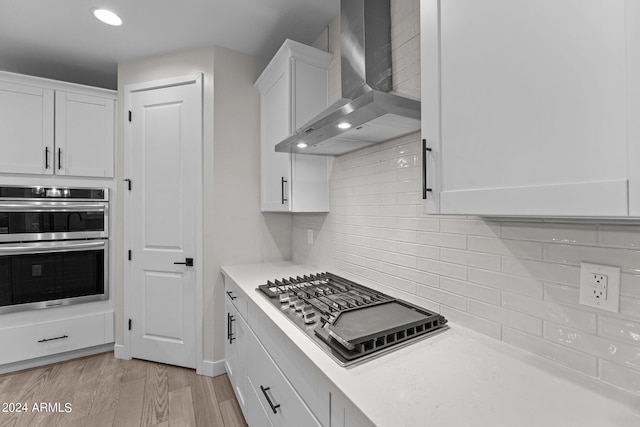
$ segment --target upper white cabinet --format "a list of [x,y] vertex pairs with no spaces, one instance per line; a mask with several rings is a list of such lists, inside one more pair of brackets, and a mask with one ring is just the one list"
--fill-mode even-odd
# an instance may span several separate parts
[[52,161],[54,136],[54,90],[0,81],[0,145],[2,153],[0,157],[0,172],[37,174],[52,173],[53,169]]
[[68,92],[56,91],[55,96],[55,116],[56,174],[65,175],[101,177],[112,177],[114,161],[114,100]]
[[107,90],[0,72],[0,145],[3,154],[0,160],[0,173],[61,175],[89,177],[114,177],[115,107],[116,92]]
[[261,137],[261,211],[313,212],[325,212],[329,210],[329,157],[274,152],[275,145],[299,129],[328,106],[328,69],[332,56],[328,53],[287,39],[255,83],[260,93]]
[[640,217],[640,27],[640,2],[629,0],[541,0],[537,1],[489,0],[421,0],[422,135],[431,151],[426,151],[426,186],[433,191],[427,193],[426,210],[430,213],[454,214],[588,217]]

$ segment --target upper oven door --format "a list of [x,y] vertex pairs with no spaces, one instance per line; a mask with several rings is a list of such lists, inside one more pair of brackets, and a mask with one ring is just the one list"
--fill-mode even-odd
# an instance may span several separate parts
[[97,238],[108,238],[108,203],[104,202],[17,201],[0,201],[0,242],[82,239]]

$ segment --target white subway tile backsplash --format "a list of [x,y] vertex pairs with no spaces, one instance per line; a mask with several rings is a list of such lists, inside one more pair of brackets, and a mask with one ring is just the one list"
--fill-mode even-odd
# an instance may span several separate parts
[[441,219],[441,232],[469,235],[495,237],[500,235],[501,224],[494,222],[488,222],[478,219]]
[[604,359],[620,364],[626,365],[636,369],[640,369],[640,346],[632,345],[604,338],[564,326],[557,325],[553,323],[545,322],[544,327],[544,338],[551,341],[570,348]]
[[640,322],[635,322],[628,320],[603,316],[599,316],[599,334],[600,336],[612,338],[625,341],[634,345],[640,346]]
[[397,267],[397,275],[402,278],[424,285],[435,287],[439,287],[440,281],[440,276],[436,274],[429,273],[415,269],[406,268],[402,267]]
[[500,256],[489,254],[485,254],[477,252],[473,252],[462,250],[443,248],[441,251],[441,260],[472,267],[475,267],[488,270],[500,271],[501,267],[501,260]]
[[467,279],[467,268],[463,266],[439,261],[419,258],[417,261],[417,269],[427,272],[437,274],[442,276],[455,278],[465,280]]
[[536,317],[540,319],[547,320],[594,333],[596,332],[596,314],[585,311],[575,309],[551,302],[542,301],[529,297],[507,293],[503,293],[503,307]]
[[599,229],[598,241],[601,246],[605,246],[634,249],[640,249],[640,226],[636,225],[635,226],[623,225],[601,225]]
[[578,305],[579,303],[579,288],[571,286],[548,283],[544,284],[544,299],[548,301],[561,304]]
[[[413,230],[422,231],[439,231],[439,219],[423,218],[397,218],[397,227],[401,229]],[[421,238],[420,234],[422,233],[418,233],[418,242]]]
[[640,275],[635,275],[623,273],[621,275],[621,294],[623,295],[635,297],[640,298]]
[[475,284],[470,282],[453,279],[445,277],[440,278],[440,288],[447,291],[468,297],[471,300],[483,301],[498,306],[501,304],[501,294],[499,290]]
[[597,244],[597,226],[586,224],[555,224],[539,222],[540,223],[530,223],[510,222],[503,224],[502,230],[502,237],[512,239],[575,244]]
[[535,297],[542,298],[543,292],[543,286],[542,282],[535,279],[523,277],[519,277],[491,271],[472,269],[469,269],[469,281],[514,293]]
[[579,267],[540,261],[530,260],[512,257],[503,257],[502,262],[502,271],[506,273],[526,277],[531,277],[539,280],[567,284],[579,285],[580,271]]
[[[329,214],[297,214],[293,216],[292,246],[295,261],[358,278],[398,297],[443,314],[454,328],[459,325],[465,326],[640,396],[640,225],[534,219],[492,220],[474,217],[425,215],[421,197],[420,132],[333,158]],[[417,28],[419,0],[392,0],[392,60],[394,68],[394,90],[420,97],[420,43]],[[611,313],[578,304],[580,261],[622,266],[620,313]],[[339,92],[339,59],[331,64],[330,88],[333,100]],[[330,48],[337,49],[339,17],[329,27]],[[317,232],[315,244],[307,245],[307,231],[310,227]]]
[[584,373],[590,376],[596,376],[598,367],[597,363],[598,359],[596,357],[572,350],[539,338],[505,327],[503,330],[503,341],[531,352],[570,368]]
[[502,308],[487,304],[478,301],[470,300],[468,303],[468,312],[478,316],[501,324],[536,336],[542,336],[542,320],[538,318]]
[[542,260],[542,243],[486,237],[473,236],[469,236],[467,246],[470,251],[480,252],[530,259]]
[[434,287],[418,285],[417,288],[417,295],[422,297],[439,303],[443,305],[461,310],[466,311],[467,307],[467,299],[459,295],[453,294]]
[[611,363],[605,360],[600,360],[599,369],[601,379],[606,382],[635,394],[640,395],[640,371],[634,370]]
[[587,246],[544,244],[544,259],[548,261],[565,263],[567,264],[578,265],[583,261],[621,267],[621,269],[633,272],[640,273],[640,250],[617,249]]
[[502,329],[501,324],[494,322],[469,314],[465,312],[444,306],[440,309],[440,314],[444,315],[450,322],[472,329],[496,339],[501,339]]
[[440,233],[428,232],[420,232],[420,230],[417,234],[417,242],[423,244],[432,245],[442,247],[462,249],[466,249],[466,237],[461,235]]

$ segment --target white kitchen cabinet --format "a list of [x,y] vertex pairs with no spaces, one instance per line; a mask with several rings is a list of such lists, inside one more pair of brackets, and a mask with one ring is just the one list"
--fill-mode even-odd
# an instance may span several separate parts
[[86,177],[114,177],[115,119],[115,92],[107,90],[10,73],[0,72],[0,145],[3,155],[0,161],[0,173],[77,176]]
[[249,386],[253,389],[249,392],[257,396],[257,402],[252,398],[248,409],[249,417],[249,423],[259,415],[268,419],[270,424],[274,427],[320,426],[321,425],[271,357],[253,334],[249,332],[247,336],[248,342],[248,370]]
[[0,329],[0,342],[5,343],[0,354],[0,365],[26,361],[32,359],[80,349],[114,342],[114,312],[107,312],[33,323]]
[[247,400],[247,372],[248,368],[247,361],[247,334],[248,328],[246,322],[239,312],[229,294],[226,295],[225,302],[226,319],[227,325],[225,347],[225,367],[241,410],[246,418]]
[[69,92],[55,91],[55,116],[56,174],[63,175],[94,177],[114,177],[114,108],[115,100]]
[[261,210],[277,212],[325,212],[329,210],[329,173],[330,161],[328,157],[275,152],[274,146],[299,129],[328,106],[328,69],[332,54],[290,40],[286,40],[254,85],[260,91],[261,138]]
[[579,217],[640,217],[640,45],[640,3],[630,0],[543,0],[537,1],[487,0],[480,2],[472,0],[421,0],[422,135],[431,151],[426,152],[426,186],[430,188],[425,205],[428,213],[456,214]]
[[53,169],[52,156],[54,132],[54,90],[14,83],[6,81],[0,81],[0,145],[2,154],[0,158],[0,172],[37,174],[52,173]]

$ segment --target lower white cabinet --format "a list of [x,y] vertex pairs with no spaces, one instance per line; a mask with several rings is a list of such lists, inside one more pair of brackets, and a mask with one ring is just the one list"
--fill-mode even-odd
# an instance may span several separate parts
[[109,343],[114,341],[114,319],[113,312],[106,312],[46,322],[28,324],[0,329],[0,343],[11,343],[3,346],[0,352],[0,365],[25,361],[27,360]]
[[300,397],[258,340],[252,333],[247,333],[249,364],[248,372],[249,384],[261,407],[253,407],[254,403],[253,398],[248,408],[252,419],[263,413],[273,427],[321,426],[321,425]]
[[244,319],[240,314],[229,295],[225,300],[226,322],[227,322],[225,348],[225,367],[239,404],[246,418],[247,374],[247,335],[248,327]]

